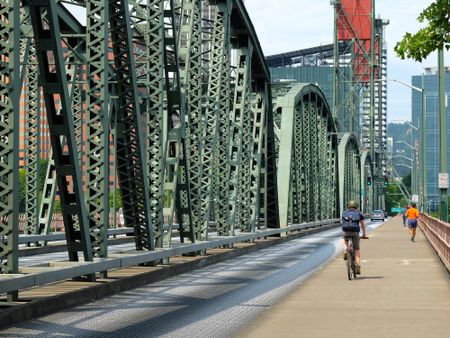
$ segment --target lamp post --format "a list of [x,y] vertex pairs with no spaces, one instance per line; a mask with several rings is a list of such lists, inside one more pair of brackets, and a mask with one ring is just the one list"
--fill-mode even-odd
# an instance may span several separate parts
[[[426,157],[425,146],[426,140],[425,136],[426,130],[426,112],[425,89],[423,75],[422,76],[422,88],[417,87],[396,79],[381,79],[375,81],[389,81],[398,83],[411,89],[417,91],[421,93],[421,99],[422,103],[421,110],[422,119],[421,132],[421,157],[422,159],[420,168],[421,174],[421,178],[419,182],[420,198],[420,204],[423,211],[426,203],[427,194],[426,171]],[[407,123],[418,132],[420,129],[415,127],[411,124]]]
[[440,215],[440,219],[445,222],[448,222],[448,176],[447,153],[447,123],[445,99],[445,83],[444,60],[444,54],[442,46],[438,53],[438,78],[439,100],[439,173],[439,183],[440,201],[439,205]]
[[[401,143],[405,145],[411,150],[412,154],[411,158],[401,155],[394,155],[393,158],[396,157],[400,157],[405,159],[411,161],[411,195],[414,196],[418,196],[419,184],[419,177],[417,168],[416,164],[417,160],[416,153],[416,148],[411,145],[408,143],[402,140],[398,141],[395,141],[395,143]],[[412,127],[417,129],[417,128],[411,125]],[[419,202],[417,201],[415,200],[415,202]]]

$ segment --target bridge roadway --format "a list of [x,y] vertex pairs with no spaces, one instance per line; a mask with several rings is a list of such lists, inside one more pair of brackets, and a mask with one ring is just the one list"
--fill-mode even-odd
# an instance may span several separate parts
[[[63,336],[78,337],[227,337],[235,335],[239,337],[295,337],[344,337],[362,336],[369,337],[420,337],[447,337],[450,329],[448,319],[450,315],[450,286],[448,274],[420,232],[415,243],[410,242],[399,219],[395,218],[374,231],[381,223],[368,222],[371,233],[371,240],[364,242],[364,267],[362,277],[355,281],[348,281],[341,256],[342,245],[337,228],[290,241],[142,287],[11,327],[0,332],[0,337]],[[349,320],[356,318],[358,311],[363,318],[348,326]]]
[[373,233],[370,240],[363,242],[363,261],[362,276],[354,281],[347,281],[345,274],[343,260],[339,256],[324,268],[259,317],[238,334],[237,337],[321,337],[350,338],[354,337],[375,338],[383,337],[434,338],[450,336],[450,280],[448,272],[419,229],[415,243],[411,243],[398,215]]

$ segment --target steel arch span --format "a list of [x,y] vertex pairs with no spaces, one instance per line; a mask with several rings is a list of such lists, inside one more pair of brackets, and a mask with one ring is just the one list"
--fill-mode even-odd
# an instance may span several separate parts
[[[355,137],[348,134],[340,137],[324,95],[317,86],[310,84],[271,85],[269,72],[255,32],[242,0],[163,0],[24,1],[0,0],[1,55],[2,77],[0,87],[0,273],[18,272],[19,214],[18,202],[19,165],[27,169],[25,233],[45,236],[49,232],[56,196],[59,197],[69,260],[91,262],[108,257],[108,231],[116,225],[117,214],[109,215],[110,189],[113,202],[111,209],[116,210],[116,187],[120,192],[124,225],[133,231],[136,249],[140,252],[183,247],[187,253],[186,245],[204,244],[212,230],[229,240],[236,233],[244,233],[251,238],[261,229],[279,228],[288,224],[335,219],[345,201],[359,194],[361,181],[359,152]],[[20,163],[19,122],[22,116],[29,116],[25,134],[29,136],[26,156]],[[44,187],[40,187],[38,159],[51,156],[46,170]],[[66,7],[66,3],[77,5],[86,19],[86,24],[76,19]],[[178,235],[181,243],[175,247],[171,239]],[[43,194],[40,207],[36,202],[41,190]]]
[[274,118],[277,132],[278,188],[278,194],[280,209],[280,223],[282,227],[292,223],[300,223],[335,218],[338,204],[337,165],[337,130],[328,105],[323,93],[315,84],[286,84],[280,83],[271,85],[274,99]]
[[350,200],[361,201],[361,157],[357,140],[354,134],[348,133],[343,133],[340,139],[338,148],[339,164],[339,198],[340,213],[341,215]]

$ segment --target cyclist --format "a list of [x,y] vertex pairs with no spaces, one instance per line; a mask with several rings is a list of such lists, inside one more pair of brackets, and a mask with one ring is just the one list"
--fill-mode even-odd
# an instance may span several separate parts
[[352,237],[355,253],[355,270],[356,274],[361,274],[360,244],[360,240],[359,233],[362,228],[362,237],[366,237],[366,230],[364,218],[363,214],[357,209],[357,205],[355,201],[351,200],[348,204],[348,209],[343,212],[342,219],[342,235],[344,239],[344,260],[348,259],[347,258],[347,243],[346,238]]
[[406,211],[406,216],[408,220],[408,227],[411,241],[414,242],[415,237],[416,233],[417,223],[417,219],[419,216],[419,212],[416,208],[416,204],[412,203],[410,208]]

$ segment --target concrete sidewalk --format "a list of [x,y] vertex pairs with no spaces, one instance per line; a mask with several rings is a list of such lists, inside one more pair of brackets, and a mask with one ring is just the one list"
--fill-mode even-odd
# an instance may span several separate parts
[[397,216],[384,224],[370,235],[370,240],[362,241],[362,275],[356,280],[348,281],[345,265],[341,255],[316,273],[283,300],[268,309],[248,327],[237,334],[237,337],[347,337],[371,337],[420,338],[450,337],[450,276],[421,231],[417,231],[416,242],[411,242],[406,229],[402,224],[401,217]]

